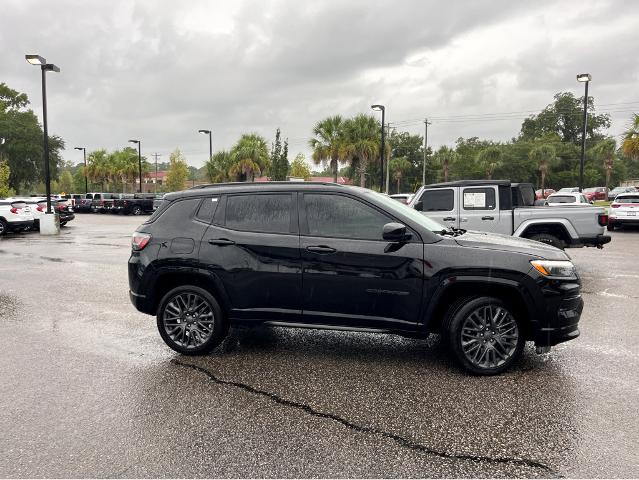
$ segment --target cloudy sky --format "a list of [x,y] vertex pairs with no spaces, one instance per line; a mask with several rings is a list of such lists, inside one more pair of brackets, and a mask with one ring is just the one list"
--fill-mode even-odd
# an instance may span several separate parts
[[253,1],[3,0],[0,6],[0,81],[29,95],[35,112],[41,114],[40,73],[24,61],[24,53],[38,53],[61,68],[61,74],[48,74],[50,132],[62,136],[67,144],[66,158],[78,162],[82,154],[71,147],[116,149],[125,146],[129,138],[141,138],[144,156],[158,151],[164,160],[178,146],[193,166],[201,166],[208,154],[208,141],[197,129],[213,129],[214,149],[229,148],[243,132],[257,131],[271,141],[278,126],[290,141],[291,157],[299,151],[308,153],[307,142],[314,122],[328,115],[369,112],[372,102],[387,106],[387,121],[411,132],[423,132],[423,117],[430,118],[429,145],[452,144],[458,136],[506,140],[517,134],[523,118],[550,103],[555,92],[568,91],[581,95],[584,87],[575,80],[576,73],[589,72],[593,77],[591,91],[600,112],[611,112],[613,123],[610,133],[617,136],[628,123],[632,111],[639,112],[639,63],[637,59],[639,8],[638,1],[520,1],[298,0]]

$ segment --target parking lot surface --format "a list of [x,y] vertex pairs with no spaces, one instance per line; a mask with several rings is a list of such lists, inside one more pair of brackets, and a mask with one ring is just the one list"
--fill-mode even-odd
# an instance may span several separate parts
[[639,477],[639,312],[639,231],[612,231],[613,241],[603,250],[590,249],[568,250],[582,275],[585,305],[579,339],[556,347],[548,355],[536,355],[529,345],[520,364],[504,375],[486,378],[471,377],[459,369],[436,336],[422,341],[387,335],[283,329],[234,330],[220,348],[206,357],[184,357],[166,348],[156,330],[155,319],[135,311],[128,299],[127,266],[131,233],[144,217],[81,214],[55,238],[36,234],[9,235],[0,241],[0,333],[3,343],[0,366],[0,476],[5,477],[443,477],[469,476],[510,477]]

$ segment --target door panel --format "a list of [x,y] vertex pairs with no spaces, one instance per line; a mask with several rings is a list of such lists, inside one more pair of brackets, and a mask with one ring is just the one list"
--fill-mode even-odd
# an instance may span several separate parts
[[455,228],[459,228],[459,214],[458,207],[457,190],[452,188],[437,188],[433,189],[428,189],[423,192],[420,198],[422,205],[422,213],[432,219],[446,226]]
[[460,228],[468,230],[473,230],[491,232],[498,232],[499,228],[499,211],[497,205],[497,192],[495,187],[486,186],[488,187],[464,187],[460,189]]

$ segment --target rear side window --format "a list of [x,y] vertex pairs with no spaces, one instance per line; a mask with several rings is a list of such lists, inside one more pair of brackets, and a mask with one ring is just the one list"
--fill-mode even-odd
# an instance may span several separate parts
[[463,190],[463,206],[464,210],[494,210],[496,206],[495,199],[495,190],[492,188],[467,188]]
[[218,205],[219,201],[218,197],[208,197],[203,199],[201,204],[196,215],[197,219],[207,223],[211,223]]
[[144,224],[152,223],[161,216],[161,223],[166,225],[177,226],[182,225],[194,216],[196,208],[198,207],[201,200],[200,198],[191,198],[187,199],[170,202],[164,200],[161,205]]
[[271,233],[291,233],[291,220],[292,196],[288,193],[280,194],[267,194],[233,195],[227,196],[225,224],[227,228],[243,231]]
[[422,211],[452,211],[454,208],[454,191],[451,189],[437,189],[435,190],[429,190],[423,193],[420,200],[422,201],[423,207]]

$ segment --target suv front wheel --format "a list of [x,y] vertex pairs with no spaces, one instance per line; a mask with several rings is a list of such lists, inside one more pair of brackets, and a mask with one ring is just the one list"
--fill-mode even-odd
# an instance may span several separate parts
[[478,297],[459,301],[449,310],[444,325],[450,346],[455,356],[465,369],[473,373],[481,375],[492,375],[500,373],[508,369],[521,356],[525,341],[521,321],[503,301],[493,297]]
[[208,353],[220,344],[226,336],[228,331],[228,324],[218,303],[211,293],[204,289],[196,286],[188,285],[172,289],[162,298],[157,314],[157,324],[160,335],[168,346],[177,352],[187,355],[200,355]]

